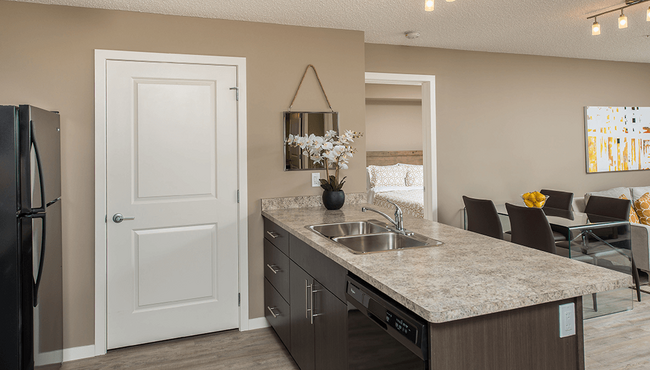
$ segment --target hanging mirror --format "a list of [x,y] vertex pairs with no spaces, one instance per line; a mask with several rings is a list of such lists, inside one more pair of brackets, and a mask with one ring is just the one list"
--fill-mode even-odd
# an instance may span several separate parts
[[[284,114],[284,134],[285,142],[290,134],[294,136],[308,136],[312,134],[319,136],[324,136],[327,131],[333,130],[338,133],[338,112],[294,112],[286,111]],[[286,171],[295,170],[323,169],[323,164],[317,164],[310,160],[309,155],[304,155],[299,147],[292,147],[285,145],[285,152],[284,158]]]

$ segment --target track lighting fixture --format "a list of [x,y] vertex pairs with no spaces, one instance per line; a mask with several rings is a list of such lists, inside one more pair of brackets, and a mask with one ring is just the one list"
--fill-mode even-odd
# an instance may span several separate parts
[[600,26],[596,19],[595,19],[593,24],[592,27],[592,35],[600,35]]
[[[425,11],[427,11],[429,12],[434,10],[434,0],[425,0]],[[448,2],[453,2],[456,0],[445,0]]]
[[621,8],[621,14],[618,19],[618,28],[620,29],[627,28],[628,26],[627,17],[623,14],[623,10]]
[[[626,8],[642,3],[644,3],[650,0],[625,0],[626,5],[613,9],[591,16],[586,18],[589,19],[594,18],[594,22],[592,25],[592,35],[600,35],[600,25],[597,21],[597,17],[620,10],[621,14],[618,18],[618,28],[623,29],[628,27],[628,20],[623,11]],[[646,20],[650,22],[650,6],[647,11]]]

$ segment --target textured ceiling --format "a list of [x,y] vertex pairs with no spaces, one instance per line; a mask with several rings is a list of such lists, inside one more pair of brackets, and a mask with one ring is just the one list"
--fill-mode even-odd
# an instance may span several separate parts
[[[620,31],[617,27],[618,12],[598,17],[602,30],[599,36],[591,36],[591,21],[585,17],[624,5],[624,0],[461,0],[449,3],[444,0],[436,0],[434,12],[424,12],[424,0],[154,0],[10,0],[28,2],[188,16],[364,31],[366,43],[405,45],[483,51],[650,63],[650,23],[645,20],[649,2],[631,7],[625,10],[630,26]],[[421,33],[418,39],[409,40],[403,35],[407,30]]]

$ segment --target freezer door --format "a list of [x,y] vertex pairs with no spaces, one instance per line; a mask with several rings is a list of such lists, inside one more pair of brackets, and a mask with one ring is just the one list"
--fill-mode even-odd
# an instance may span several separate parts
[[21,105],[19,109],[20,123],[20,148],[19,152],[20,174],[20,189],[21,213],[26,214],[45,211],[46,205],[60,198],[61,190],[60,143],[60,119],[58,114],[27,105]]

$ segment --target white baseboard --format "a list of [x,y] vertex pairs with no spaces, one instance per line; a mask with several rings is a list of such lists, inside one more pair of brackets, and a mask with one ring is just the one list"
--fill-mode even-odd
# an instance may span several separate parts
[[266,318],[265,317],[261,317],[259,318],[249,319],[248,322],[249,325],[247,330],[253,330],[258,329],[265,328],[270,326]]
[[63,361],[65,362],[77,360],[87,358],[95,357],[95,345],[89,345],[85,346],[68,348],[63,349]]

